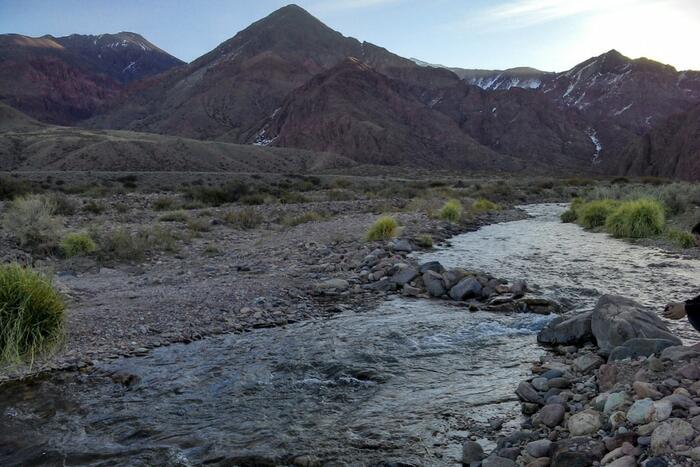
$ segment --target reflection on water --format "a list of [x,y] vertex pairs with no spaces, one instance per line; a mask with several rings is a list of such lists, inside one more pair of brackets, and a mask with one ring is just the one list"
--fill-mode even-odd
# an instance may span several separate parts
[[[298,455],[313,455],[333,465],[377,465],[389,461],[417,465],[453,465],[459,461],[465,431],[494,417],[516,419],[519,408],[512,391],[542,350],[535,343],[535,334],[549,318],[536,315],[471,313],[442,301],[396,299],[364,314],[346,313],[331,318],[162,348],[145,357],[121,359],[100,366],[94,375],[63,373],[29,384],[12,383],[0,387],[0,465],[234,465],[285,465]],[[421,256],[451,265],[481,269],[511,279],[526,278],[544,293],[574,309],[589,309],[601,292],[621,293],[651,306],[693,295],[697,282],[698,262],[673,258],[656,251],[630,245],[557,221],[562,205],[527,206],[533,219],[495,225],[455,238],[452,248]],[[136,375],[136,382],[128,387],[112,381],[107,374]]]

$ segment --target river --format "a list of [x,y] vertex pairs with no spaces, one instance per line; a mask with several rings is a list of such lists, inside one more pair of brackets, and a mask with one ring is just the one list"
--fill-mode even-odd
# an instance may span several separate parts
[[[458,465],[464,437],[497,427],[509,430],[519,423],[519,405],[512,391],[529,370],[530,364],[546,351],[536,344],[536,334],[550,318],[537,315],[472,312],[438,300],[408,300],[396,298],[364,313],[347,312],[328,318],[160,348],[145,356],[101,363],[94,374],[58,373],[28,383],[11,383],[0,387],[0,465],[186,466],[195,465],[286,465],[298,456],[316,456],[329,465]],[[530,219],[493,225],[453,238],[451,246],[420,255],[423,260],[437,259],[447,266],[466,266],[509,279],[526,279],[533,288],[575,310],[591,309],[600,293],[621,293],[657,308],[668,300],[686,298],[695,294],[700,262],[678,258],[653,249],[632,245],[558,221],[563,205],[526,205]],[[135,374],[137,383],[127,386],[111,381],[109,373]],[[678,323],[674,329],[688,340],[694,337],[685,323]]]

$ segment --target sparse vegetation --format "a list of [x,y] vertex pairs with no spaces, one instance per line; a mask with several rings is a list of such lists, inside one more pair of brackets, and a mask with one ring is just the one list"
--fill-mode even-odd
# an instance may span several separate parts
[[457,222],[461,219],[463,209],[461,203],[455,199],[451,199],[445,203],[439,212],[439,217],[442,219],[447,220],[451,222]]
[[603,199],[601,200],[595,200],[578,206],[575,210],[578,223],[587,229],[592,229],[604,226],[609,215],[617,208],[619,203],[617,201],[608,199]]
[[379,218],[369,229],[366,236],[368,241],[377,241],[390,239],[396,236],[398,229],[398,223],[393,217],[385,215]]
[[65,307],[61,296],[54,288],[48,278],[28,268],[15,264],[0,265],[0,364],[17,363],[26,359],[32,360],[41,353],[49,349],[59,341],[62,333]]
[[189,218],[187,221],[187,225],[188,229],[194,232],[206,232],[210,230],[211,226],[210,222],[206,219],[200,217],[198,218]]
[[10,178],[2,177],[0,180],[0,200],[11,200],[19,196],[22,196],[28,194],[30,190],[30,186],[27,182],[14,180]]
[[291,227],[323,219],[323,215],[315,211],[310,211],[299,215],[293,216],[287,216],[282,219],[281,223],[286,226]]
[[56,207],[47,196],[34,194],[15,199],[8,207],[3,220],[3,227],[17,239],[21,247],[37,251],[49,251],[55,248],[60,237],[59,233],[62,226],[62,220],[54,215]]
[[69,258],[77,256],[85,256],[93,253],[97,251],[97,245],[88,233],[80,232],[74,232],[65,236],[61,242],[61,250],[65,257]]
[[666,238],[680,248],[686,249],[695,247],[695,240],[692,234],[688,232],[675,228],[668,228],[665,233]]
[[418,247],[425,248],[432,248],[433,246],[433,237],[427,234],[422,234],[424,235],[420,235],[416,240],[416,243]]
[[499,205],[489,200],[484,198],[480,198],[475,201],[474,202],[471,207],[471,210],[476,213],[479,213],[495,211],[502,209]]
[[235,228],[243,230],[249,230],[258,227],[264,219],[252,209],[244,209],[239,211],[231,211],[224,214],[223,219],[226,223]]
[[616,237],[629,238],[646,238],[660,234],[664,228],[665,220],[664,209],[661,203],[652,199],[638,199],[640,200],[628,201],[622,203],[610,214],[605,223],[606,230],[612,235]]
[[174,198],[167,196],[160,196],[154,200],[152,206],[154,210],[159,211],[172,210],[176,205],[176,201]]
[[174,211],[164,214],[159,217],[159,220],[163,222],[187,222],[190,218],[186,212],[182,210],[177,210],[179,211]]
[[244,181],[234,181],[220,187],[203,187],[201,186],[190,188],[187,193],[189,197],[204,204],[214,206],[218,206],[223,204],[236,202],[250,193],[250,188]]
[[88,201],[83,207],[83,211],[89,213],[93,214],[98,215],[104,212],[107,208],[103,204],[93,200]]

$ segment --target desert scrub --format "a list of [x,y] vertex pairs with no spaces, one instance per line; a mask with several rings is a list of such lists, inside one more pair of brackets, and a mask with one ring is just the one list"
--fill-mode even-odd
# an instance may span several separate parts
[[63,255],[68,258],[79,256],[87,256],[97,251],[97,245],[88,233],[80,232],[73,232],[75,233],[70,233],[63,238],[60,245]]
[[480,198],[475,201],[474,202],[471,207],[471,210],[476,213],[480,213],[500,210],[501,208],[499,205],[489,200],[484,198]]
[[78,200],[74,199],[63,193],[59,192],[52,192],[45,195],[50,203],[53,204],[55,214],[68,216],[73,215],[78,211],[80,204]]
[[174,198],[167,196],[160,196],[154,200],[152,204],[152,208],[157,211],[162,211],[171,210],[176,207],[176,201]]
[[396,236],[398,229],[398,223],[392,216],[382,216],[371,226],[366,235],[368,241],[388,240]]
[[194,232],[208,232],[211,228],[211,224],[207,219],[203,218],[191,218],[187,220],[187,225],[188,229]]
[[263,220],[262,216],[258,214],[252,209],[242,209],[244,210],[226,212],[223,216],[223,220],[228,224],[234,228],[244,230],[248,230],[256,228],[261,224]]
[[290,227],[296,226],[310,222],[323,220],[323,215],[315,211],[310,211],[308,212],[294,216],[286,216],[281,220],[281,224]]
[[176,236],[169,230],[159,225],[141,228],[137,232],[133,233],[123,226],[113,230],[102,232],[98,237],[99,252],[102,258],[121,261],[140,261],[145,259],[147,253],[153,251],[177,251],[177,242],[181,237]]
[[416,245],[422,248],[432,248],[434,243],[433,240],[432,236],[431,236],[427,234],[423,234],[423,235],[418,236],[415,241]]
[[460,220],[462,213],[462,206],[460,202],[455,199],[451,199],[444,204],[440,210],[438,215],[441,219],[450,221],[451,222],[457,222]]
[[586,229],[592,229],[603,226],[605,225],[609,215],[620,205],[618,201],[607,199],[602,199],[600,200],[596,200],[585,203],[576,208],[577,222]]
[[640,200],[626,201],[622,203],[609,215],[605,224],[606,231],[615,237],[626,238],[645,238],[655,236],[663,232],[665,221],[665,215],[663,206],[659,201],[652,199],[638,199]]
[[164,222],[187,222],[190,218],[186,212],[182,210],[174,211],[161,215],[157,220]]
[[83,205],[82,211],[97,215],[103,213],[106,209],[105,205],[101,203],[92,200]]
[[665,233],[665,237],[670,241],[680,248],[686,249],[695,247],[695,240],[693,235],[688,232],[679,229],[673,228],[668,228]]
[[244,181],[232,181],[220,187],[195,187],[190,189],[187,194],[190,198],[201,203],[212,206],[218,206],[222,204],[237,202],[243,197],[252,193],[250,188]]
[[21,247],[37,251],[49,251],[55,248],[60,237],[59,233],[62,226],[62,220],[54,215],[55,211],[55,206],[48,197],[40,195],[30,195],[18,198],[9,204],[3,219],[3,227],[17,239]]
[[0,265],[0,364],[17,363],[25,359],[33,360],[35,356],[49,349],[59,341],[62,333],[65,307],[61,295],[56,291],[48,278],[28,268],[15,264]]
[[14,180],[10,178],[1,177],[0,180],[0,199],[5,200],[10,200],[16,197],[21,196],[28,194],[30,190],[30,186],[27,182]]

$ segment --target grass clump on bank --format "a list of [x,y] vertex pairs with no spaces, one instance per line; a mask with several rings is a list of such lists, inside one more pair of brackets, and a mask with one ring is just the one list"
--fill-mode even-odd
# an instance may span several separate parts
[[583,204],[575,210],[577,217],[577,222],[585,228],[588,229],[592,229],[604,226],[608,217],[617,207],[619,203],[617,201],[606,199],[601,200],[596,200]]
[[27,358],[31,361],[39,354],[49,349],[59,341],[62,332],[65,308],[62,298],[47,278],[32,270],[15,264],[0,265],[0,364],[17,363]]
[[473,203],[471,208],[473,212],[478,213],[482,213],[486,212],[497,211],[501,209],[500,205],[497,204],[485,198],[480,198]]
[[461,203],[455,199],[451,199],[445,203],[439,212],[439,217],[444,220],[451,222],[457,222],[461,219],[463,209]]
[[664,207],[660,202],[652,199],[638,199],[640,200],[628,201],[622,203],[610,214],[605,223],[606,231],[615,237],[626,238],[645,238],[657,235],[663,232],[665,221]]
[[695,240],[693,235],[685,231],[674,228],[668,228],[665,233],[666,238],[680,248],[686,249],[695,247]]
[[97,245],[89,234],[80,232],[72,233],[65,236],[61,242],[61,250],[65,257],[69,258],[77,256],[86,256],[97,251]]
[[398,223],[392,216],[382,216],[371,226],[367,233],[367,241],[372,241],[387,240],[396,236],[398,228]]
[[48,197],[40,195],[29,195],[24,197],[17,198],[9,204],[3,220],[3,227],[8,231],[18,240],[20,247],[36,251],[49,251],[56,247],[62,225],[61,219],[55,216],[55,206]]

